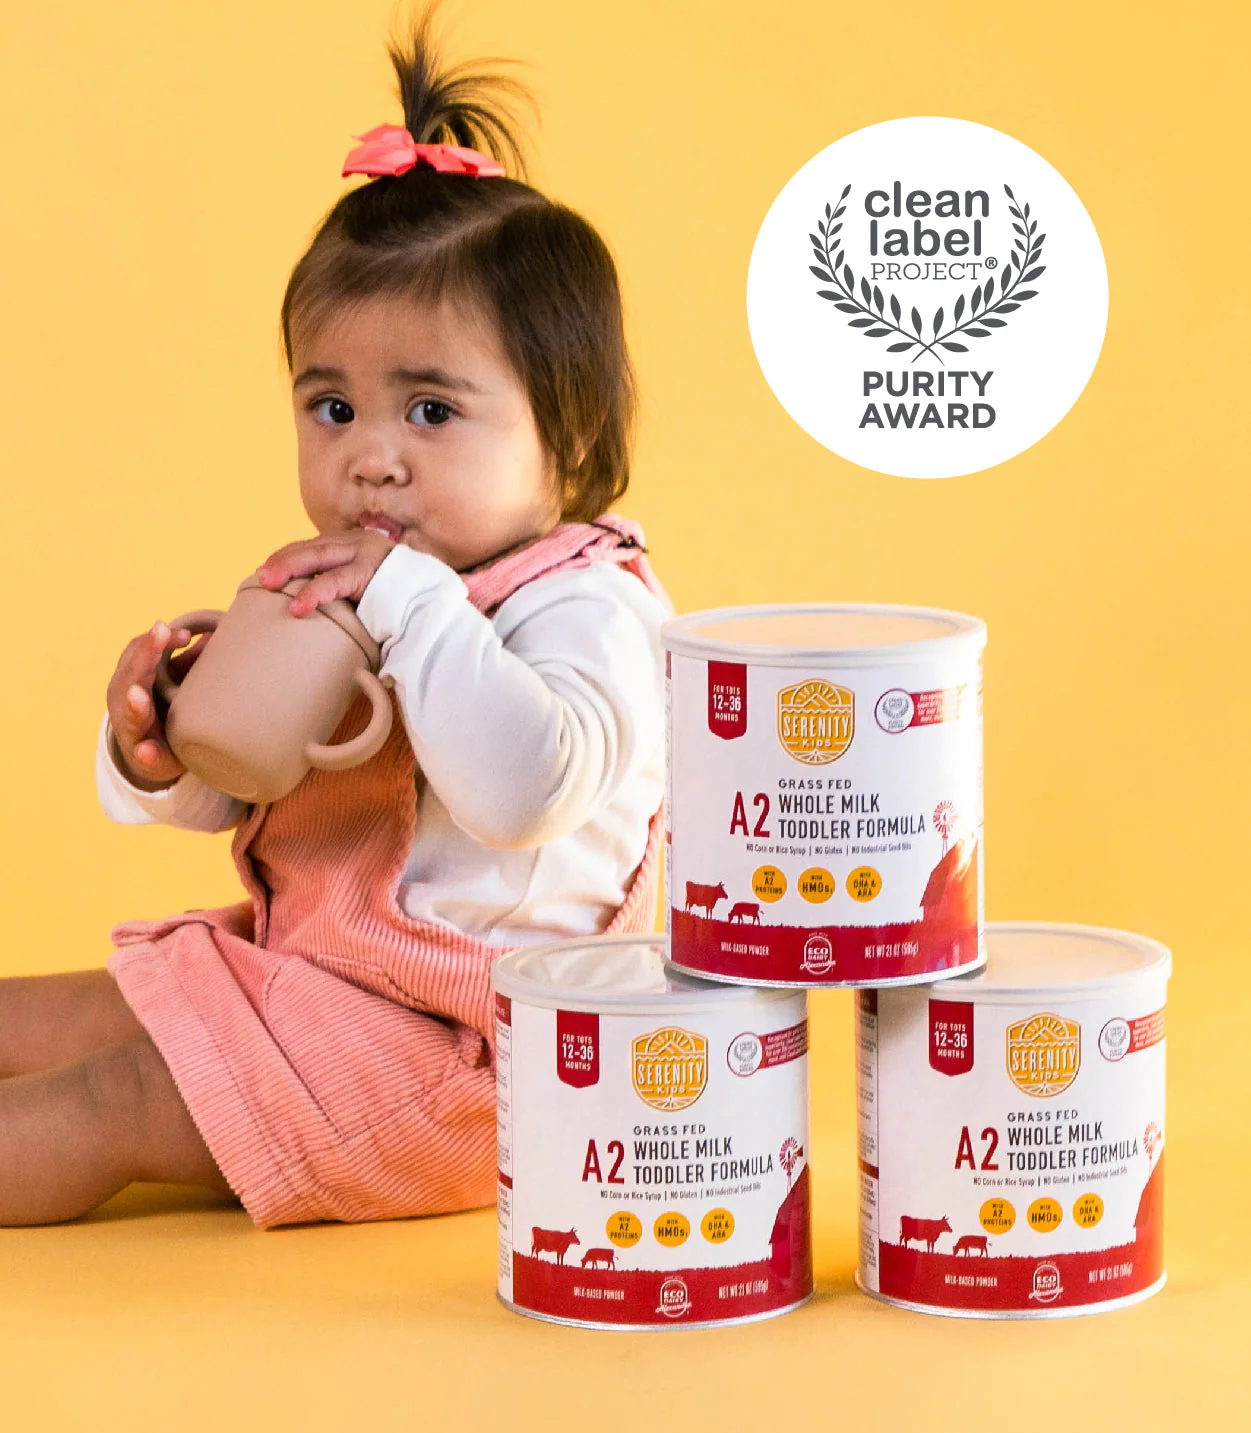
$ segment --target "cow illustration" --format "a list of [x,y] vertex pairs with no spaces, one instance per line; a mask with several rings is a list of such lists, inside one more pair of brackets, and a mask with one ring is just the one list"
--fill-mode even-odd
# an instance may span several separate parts
[[732,922],[738,921],[742,923],[751,922],[755,924],[760,924],[760,905],[753,902],[739,902],[733,906],[729,913],[728,920]]
[[716,886],[687,881],[685,909],[690,912],[692,908],[705,910],[709,919],[712,917],[713,909],[720,899],[728,899],[724,885],[719,882]]
[[581,1243],[575,1229],[564,1231],[555,1231],[532,1227],[532,1239],[531,1256],[538,1256],[544,1253],[553,1253],[556,1264],[563,1264],[565,1255],[571,1246]]
[[988,1257],[988,1241],[986,1236],[965,1235],[960,1237],[956,1242],[953,1249],[953,1254],[958,1255],[965,1254],[971,1257],[973,1253],[977,1253],[984,1257]]
[[611,1269],[615,1267],[615,1250],[606,1248],[589,1248],[582,1258],[581,1263],[582,1268],[593,1267],[603,1267]]
[[941,1234],[953,1232],[946,1216],[939,1220],[916,1218],[902,1215],[900,1223],[900,1245],[906,1247],[910,1241],[926,1244],[928,1252],[932,1253],[935,1245]]

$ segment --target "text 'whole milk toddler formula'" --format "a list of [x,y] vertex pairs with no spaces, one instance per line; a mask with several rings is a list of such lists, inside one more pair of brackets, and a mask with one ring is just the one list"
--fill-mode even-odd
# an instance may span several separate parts
[[667,967],[660,938],[614,937],[563,942],[508,955],[493,967],[497,1022],[500,1298],[520,1312],[560,1322],[609,1327],[673,1327],[741,1321],[783,1312],[805,1301],[812,1292],[806,995],[801,992],[749,990],[699,981]]
[[879,986],[929,981],[975,968],[982,960],[982,653],[987,633],[980,619],[938,610],[884,606],[771,607],[712,610],[666,623],[668,778],[666,849],[670,959],[682,968],[711,978],[755,984]]
[[861,1209],[858,1283],[867,1292],[908,1307],[946,1314],[1026,1317],[1090,1312],[1141,1299],[1162,1286],[1163,1149],[1165,1133],[1165,999],[1172,958],[1157,942],[1123,932],[1068,925],[990,923],[986,928],[988,962],[982,972],[938,986],[858,992],[857,1033]]

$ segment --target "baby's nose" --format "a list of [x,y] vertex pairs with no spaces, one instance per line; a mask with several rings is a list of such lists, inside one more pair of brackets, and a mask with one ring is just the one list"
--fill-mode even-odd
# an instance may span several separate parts
[[354,458],[349,471],[354,482],[376,486],[391,484],[406,487],[411,480],[411,473],[406,462],[400,454],[386,446],[380,445],[361,450]]

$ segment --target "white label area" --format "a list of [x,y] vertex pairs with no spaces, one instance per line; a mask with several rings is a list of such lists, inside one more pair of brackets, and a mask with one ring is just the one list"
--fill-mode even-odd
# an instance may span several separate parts
[[1038,1312],[1108,1302],[1147,1290],[1161,1278],[1165,1047],[1164,1022],[1165,979],[1129,983],[1124,994],[1066,1003],[1063,992],[1010,1005],[960,999],[952,987],[859,992],[857,1018],[860,1188],[860,1284],[889,1298],[947,1309],[989,1312]]
[[751,1317],[795,1305],[811,1292],[806,997],[736,1002],[698,1013],[599,1014],[542,1008],[496,997],[507,1057],[497,1060],[500,1110],[500,1294],[514,1306],[559,1319],[605,1324],[666,1326]]
[[669,779],[667,878],[671,959],[698,973],[762,983],[849,984],[923,979],[978,963],[982,914],[982,736],[980,652],[967,642],[921,661],[876,666],[800,668],[707,660],[671,651],[668,677]]

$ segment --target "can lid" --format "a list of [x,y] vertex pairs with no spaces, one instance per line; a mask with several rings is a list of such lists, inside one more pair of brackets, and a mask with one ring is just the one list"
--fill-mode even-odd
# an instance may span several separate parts
[[795,991],[755,989],[703,980],[672,968],[665,959],[665,938],[629,935],[575,939],[537,946],[507,955],[494,962],[491,975],[493,990],[525,1003],[550,1008],[594,1011],[611,1010],[619,1012],[728,1006],[795,997]]
[[668,650],[697,657],[730,658],[759,665],[862,666],[913,661],[950,652],[953,644],[979,650],[986,643],[986,627],[982,619],[953,611],[892,605],[815,604],[732,607],[697,611],[670,620],[662,626],[662,641]]
[[1167,979],[1171,972],[1171,955],[1167,947],[1147,937],[1114,929],[1060,923],[990,922],[985,926],[986,964],[975,973],[943,982],[942,992],[957,997],[965,991],[979,1000],[1006,1000],[1025,995],[1045,994],[1080,999],[1123,989],[1142,978]]

